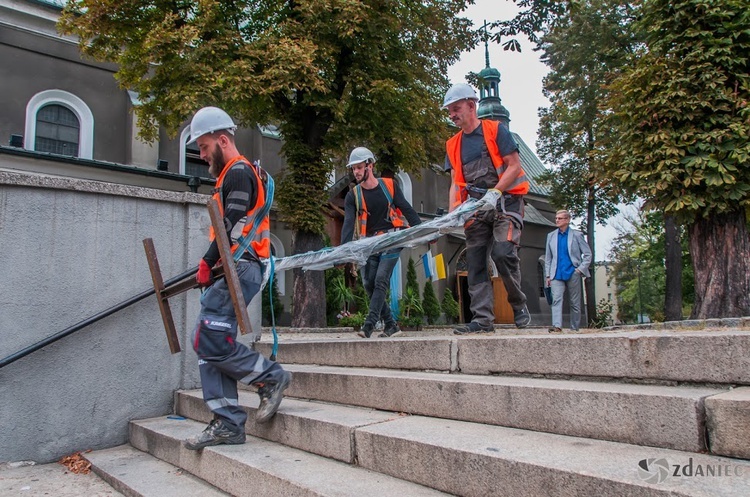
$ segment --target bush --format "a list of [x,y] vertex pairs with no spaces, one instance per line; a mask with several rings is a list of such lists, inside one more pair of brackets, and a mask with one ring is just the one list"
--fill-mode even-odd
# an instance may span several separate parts
[[398,320],[401,325],[406,326],[417,326],[422,323],[423,313],[422,304],[419,297],[419,294],[414,292],[413,288],[406,288],[404,293],[399,302],[400,315]]
[[274,283],[272,287],[271,296],[269,296],[269,291],[267,286],[261,290],[262,294],[262,322],[263,326],[272,326],[271,311],[271,299],[272,297],[273,309],[273,316],[276,322],[278,321],[285,307],[281,303],[277,285]]
[[595,317],[591,324],[595,328],[601,328],[613,325],[611,314],[614,308],[614,304],[610,301],[604,300],[606,299],[601,299],[597,304]]
[[457,322],[459,315],[459,308],[458,303],[455,299],[452,292],[449,288],[446,288],[443,299],[441,305],[442,310],[446,317],[447,323],[450,324]]
[[338,326],[345,327],[352,327],[356,329],[360,328],[364,323],[365,319],[365,315],[359,311],[358,313],[346,316],[342,316],[338,321]]
[[440,304],[438,301],[434,291],[432,280],[426,281],[424,287],[422,305],[425,316],[429,325],[435,324],[440,316],[441,311]]

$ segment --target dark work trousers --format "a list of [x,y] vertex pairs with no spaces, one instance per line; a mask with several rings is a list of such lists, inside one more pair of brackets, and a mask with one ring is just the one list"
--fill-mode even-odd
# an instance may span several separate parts
[[496,210],[478,211],[464,225],[467,247],[466,258],[467,262],[469,293],[471,300],[470,306],[473,316],[472,320],[484,325],[494,324],[494,305],[493,290],[487,265],[488,251],[506,288],[509,302],[514,311],[520,311],[528,301],[521,289],[520,259],[518,253],[522,228],[523,196],[504,194]]
[[[201,297],[201,309],[192,339],[194,348],[199,358],[199,366],[204,400],[211,411],[224,422],[235,428],[243,428],[247,417],[245,411],[239,406],[237,385],[238,381],[248,384],[279,381],[283,370],[279,364],[267,359],[257,352],[236,341],[238,325],[230,293],[225,279],[221,279],[206,289]],[[258,292],[262,282],[262,272],[260,263],[256,261],[240,261],[236,267],[245,302],[249,303]]]
[[369,298],[369,311],[364,324],[369,324],[374,327],[380,319],[383,321],[386,328],[394,326],[395,324],[390,308],[386,300],[386,294],[390,284],[390,280],[393,270],[399,259],[401,249],[394,249],[381,254],[374,254],[369,257],[362,271],[363,286]]

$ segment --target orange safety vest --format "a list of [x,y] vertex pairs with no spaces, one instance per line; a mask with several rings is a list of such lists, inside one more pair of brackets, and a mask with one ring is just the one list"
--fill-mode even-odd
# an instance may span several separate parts
[[[213,192],[213,199],[217,201],[221,215],[223,216],[224,206],[221,192],[223,180],[227,172],[234,167],[248,167],[255,174],[257,188],[256,203],[247,211],[242,232],[242,237],[253,236],[248,249],[258,259],[270,257],[270,221],[268,216],[266,215],[259,225],[254,234],[249,234],[252,229],[255,214],[263,207],[265,200],[265,190],[264,183],[255,167],[251,166],[245,157],[239,156],[230,160],[224,168],[217,179],[216,186]],[[209,229],[209,239],[212,243],[215,238],[215,233],[212,225]],[[239,244],[234,239],[231,249],[233,253],[237,250]]]
[[[467,199],[468,193],[466,189],[461,158],[461,143],[463,131],[460,131],[446,142],[447,155],[453,170],[450,198],[450,207],[451,211]],[[496,121],[482,119],[481,122],[483,134],[486,146],[495,168],[499,179],[506,169],[497,145],[497,136],[500,123]],[[505,193],[525,195],[529,190],[529,183],[523,170]]]
[[[392,223],[393,227],[397,229],[408,227],[408,224],[400,209],[393,206],[394,186],[392,178],[378,178],[378,182],[388,201],[389,208],[388,221]],[[364,238],[367,232],[367,218],[368,214],[364,197],[361,185],[357,185],[354,192],[356,209],[358,218],[358,223],[360,227],[359,231],[355,230],[355,234],[359,233],[359,237]]]

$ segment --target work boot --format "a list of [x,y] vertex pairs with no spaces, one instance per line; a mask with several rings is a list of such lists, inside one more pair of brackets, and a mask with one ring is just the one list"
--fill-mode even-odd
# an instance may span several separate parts
[[402,334],[402,332],[396,323],[385,327],[384,332],[379,335],[380,338],[385,338],[398,336]]
[[278,382],[272,383],[268,382],[258,389],[258,393],[260,397],[260,404],[255,417],[256,423],[264,423],[270,420],[276,412],[282,400],[284,391],[288,386],[292,377],[291,373],[282,370],[282,376]]
[[374,326],[372,324],[366,323],[364,323],[357,335],[363,338],[371,338],[372,334],[374,330]]
[[562,329],[559,327],[551,327],[547,329],[549,333],[553,333],[557,334],[562,333]]
[[484,325],[474,321],[472,321],[467,325],[461,326],[457,326],[454,330],[454,334],[459,335],[479,333],[487,333],[494,332],[494,327],[492,324]]
[[520,328],[524,328],[530,324],[531,318],[530,314],[526,305],[525,305],[519,310],[514,310],[514,322],[516,327],[520,329]]
[[243,444],[246,440],[246,435],[244,430],[230,427],[221,420],[213,419],[202,433],[186,440],[182,443],[188,450],[199,450],[205,447],[223,444]]

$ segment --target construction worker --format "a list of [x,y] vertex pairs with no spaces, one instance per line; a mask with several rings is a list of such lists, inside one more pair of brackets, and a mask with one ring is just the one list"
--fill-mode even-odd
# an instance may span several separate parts
[[[196,279],[199,285],[206,288],[201,297],[201,309],[192,338],[193,347],[199,358],[199,368],[204,400],[215,418],[202,433],[183,442],[186,448],[193,450],[220,444],[241,444],[245,442],[245,424],[248,414],[239,406],[237,381],[258,387],[260,402],[255,419],[259,423],[267,422],[276,412],[291,378],[291,374],[283,370],[280,364],[267,359],[257,352],[236,341],[237,321],[231,298],[225,278],[214,282],[210,269],[218,263],[232,265],[233,261],[221,261],[215,235],[211,227],[209,238],[210,246],[200,261]],[[245,302],[249,303],[262,286],[262,271],[260,259],[270,256],[269,223],[267,212],[263,213],[265,202],[265,172],[242,156],[236,148],[234,134],[236,127],[230,116],[224,111],[215,107],[205,107],[196,113],[190,124],[190,143],[197,142],[201,158],[209,163],[209,173],[217,179],[213,197],[219,204],[228,236],[232,242],[232,251],[243,250],[236,267]]]
[[[392,231],[420,224],[421,220],[416,212],[406,199],[398,185],[392,178],[376,178],[372,170],[376,160],[372,152],[364,147],[358,147],[351,151],[347,167],[351,169],[357,184],[345,197],[345,217],[342,230],[342,243],[350,242],[354,237],[360,238],[380,235]],[[394,267],[398,261],[401,249],[393,249],[381,254],[374,254],[369,257],[362,271],[363,284],[370,301],[368,314],[358,336],[370,338],[378,321],[383,320],[384,330],[380,337],[398,336],[401,332],[391,313],[390,308],[386,300],[386,294]]]
[[496,121],[480,120],[477,115],[477,94],[468,84],[456,84],[449,89],[444,98],[443,108],[448,110],[450,119],[461,130],[446,142],[446,154],[445,171],[451,171],[450,209],[452,210],[469,197],[486,200],[486,204],[467,221],[464,227],[466,237],[469,293],[471,300],[472,322],[455,327],[454,334],[494,332],[494,298],[487,265],[488,250],[507,291],[508,301],[514,312],[514,321],[517,328],[525,328],[531,319],[521,287],[520,261],[518,252],[523,224],[524,196],[529,191],[529,183],[522,168],[517,145],[506,126]]

